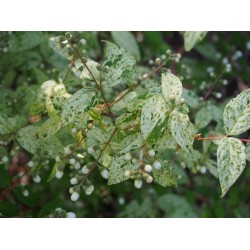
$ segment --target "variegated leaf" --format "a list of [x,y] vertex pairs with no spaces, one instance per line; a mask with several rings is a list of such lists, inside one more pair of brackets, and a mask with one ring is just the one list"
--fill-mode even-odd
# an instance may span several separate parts
[[178,103],[181,97],[183,88],[180,80],[178,77],[171,73],[163,73],[162,76],[162,91],[163,95],[167,102],[167,103],[171,103],[170,97],[172,96],[170,95],[174,95],[175,99],[175,103]]
[[222,197],[226,194],[229,189],[235,182],[236,181],[243,171],[246,165],[246,160],[245,147],[242,142],[238,139],[234,138],[223,138],[220,142],[217,152],[217,156],[218,172],[220,182],[222,193]]
[[175,110],[171,112],[169,121],[169,125],[170,131],[174,139],[185,152],[192,154],[193,150],[194,133],[195,133],[193,126],[189,119],[188,115],[179,112]]
[[55,135],[61,127],[61,117],[59,116],[55,116],[51,117],[41,125],[38,129],[37,135],[40,139],[43,138],[49,138]]
[[141,131],[144,138],[146,140],[149,142],[154,142],[158,140],[158,139],[161,135],[166,125],[166,121],[168,109],[167,108],[164,100],[162,96],[158,95],[156,95],[147,100],[147,101],[142,110],[141,115]]
[[81,129],[82,128],[87,125],[86,124],[86,119],[87,119],[86,115],[86,111],[88,111],[90,107],[94,105],[95,99],[95,92],[90,88],[83,88],[75,93],[69,100],[66,104],[63,110],[62,115],[62,122],[64,126],[70,124],[77,128]]
[[203,40],[207,33],[206,31],[188,31],[184,32],[184,45],[185,51],[189,51],[197,44],[201,41]]
[[225,131],[226,131],[227,135],[237,135],[242,133],[250,129],[250,89],[247,89],[231,100],[226,106],[224,110],[223,118]]
[[108,42],[106,42],[106,60],[104,61],[104,65],[109,67],[109,69],[107,73],[105,73],[106,81],[107,86],[112,87],[118,84],[125,83],[129,85],[133,83],[137,75],[136,66],[136,61],[134,57],[128,52],[121,48],[118,48],[115,44]]
[[166,161],[160,160],[161,164],[162,165],[160,169],[157,169],[153,168],[153,174],[155,183],[156,182],[162,186],[164,187],[171,186],[175,186],[177,185],[176,180],[173,173],[171,168],[169,167],[167,162]]

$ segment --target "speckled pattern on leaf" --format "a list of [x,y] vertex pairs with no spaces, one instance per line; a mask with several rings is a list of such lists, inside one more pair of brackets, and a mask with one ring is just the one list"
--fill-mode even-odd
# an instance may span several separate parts
[[125,176],[125,171],[128,170],[137,170],[135,169],[139,167],[134,165],[130,163],[130,161],[125,160],[124,155],[120,155],[122,156],[115,156],[112,161],[111,166],[109,170],[109,174],[108,185],[111,185],[120,183],[129,179],[129,177]]
[[175,97],[175,103],[177,104],[179,101],[181,97],[183,88],[180,80],[178,77],[171,73],[163,73],[162,76],[162,92],[164,97],[168,103],[172,103],[171,102],[169,99],[169,95],[174,95]]
[[108,42],[106,42],[106,60],[104,61],[104,65],[109,67],[109,69],[107,73],[105,73],[106,82],[107,86],[112,87],[118,84],[124,83],[129,84],[133,83],[137,75],[136,65],[136,61],[134,57],[128,52],[121,48],[118,48],[115,44]]
[[194,129],[192,124],[189,119],[188,115],[175,111],[170,114],[169,125],[170,131],[173,137],[182,149],[186,152],[192,154],[193,150],[194,133]]
[[206,31],[188,31],[184,32],[184,45],[185,51],[189,51],[197,44],[201,41],[203,40],[207,33]]
[[231,100],[226,106],[224,110],[223,118],[225,131],[229,135],[237,135],[242,133],[250,129],[250,89],[247,89]]
[[141,131],[144,138],[146,141],[150,142],[158,141],[157,140],[161,135],[165,127],[168,109],[167,110],[166,104],[162,96],[158,95],[152,97],[147,101],[142,110],[141,117]]
[[177,185],[176,180],[174,177],[172,170],[168,165],[169,164],[165,161],[159,160],[160,161],[162,166],[161,169],[157,169],[153,168],[153,174],[155,183],[156,182],[162,186],[164,187],[171,186],[175,186]]
[[245,147],[241,141],[235,138],[223,138],[220,142],[217,152],[217,156],[218,172],[220,182],[222,193],[222,197],[226,194],[229,189],[235,182],[241,174],[243,171],[246,165],[246,160]]
[[50,118],[41,125],[38,129],[37,136],[38,134],[39,138],[50,138],[50,137],[55,135],[61,127],[61,117],[59,116],[55,116]]
[[83,88],[75,93],[69,100],[65,106],[65,107],[62,113],[62,120],[63,126],[70,124],[71,124],[75,127],[80,129],[84,127],[84,120],[86,120],[86,111],[92,106],[93,106],[95,99],[96,98],[92,96],[93,90],[94,89],[87,88]]

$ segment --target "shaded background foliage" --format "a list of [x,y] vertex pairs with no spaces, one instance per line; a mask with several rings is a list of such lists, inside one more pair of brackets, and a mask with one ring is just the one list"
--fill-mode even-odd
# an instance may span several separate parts
[[[0,145],[0,217],[65,217],[67,212],[71,211],[75,213],[77,217],[250,217],[250,190],[249,186],[250,172],[247,166],[243,174],[225,197],[220,199],[220,189],[218,180],[207,171],[201,171],[195,174],[181,167],[181,161],[172,160],[175,167],[178,184],[177,188],[168,187],[164,188],[156,184],[148,185],[139,190],[135,190],[132,182],[127,182],[107,187],[106,181],[97,173],[93,173],[93,182],[97,188],[91,196],[82,195],[78,202],[72,202],[68,191],[70,169],[66,168],[63,178],[59,180],[55,179],[48,181],[52,166],[45,161],[39,164],[39,177],[30,177],[26,165],[31,156],[26,152],[20,152],[16,141],[12,141],[7,145]],[[135,57],[142,73],[146,72],[154,59],[163,55],[167,49],[182,53],[181,63],[171,65],[171,70],[180,77],[186,90],[185,95],[186,102],[192,108],[190,116],[203,135],[213,131],[220,133],[222,129],[222,121],[216,117],[232,97],[249,87],[250,77],[250,32],[209,32],[205,39],[189,52],[184,52],[182,32],[138,32],[126,33],[126,37],[116,32],[74,32],[75,37],[86,39],[85,54],[97,61],[103,61],[104,45],[103,40],[112,41],[132,53]],[[29,104],[35,101],[37,91],[43,82],[50,79],[56,80],[66,74],[68,67],[68,61],[53,50],[48,42],[50,38],[64,33],[58,32],[0,32],[0,112],[7,113],[18,121],[16,125],[16,130],[26,124]],[[81,88],[81,82],[71,74],[67,78],[66,87],[72,93]],[[221,69],[225,63],[230,63],[233,69],[229,72],[221,74]],[[204,144],[195,142],[194,148],[203,151]],[[21,179],[21,183],[15,179],[21,173],[26,173]],[[212,104],[219,108],[215,113],[211,113]],[[114,88],[115,93],[119,93],[119,88]],[[0,138],[2,144],[7,138]],[[206,102],[201,101],[200,97],[204,97]],[[244,138],[249,138],[246,132]]]

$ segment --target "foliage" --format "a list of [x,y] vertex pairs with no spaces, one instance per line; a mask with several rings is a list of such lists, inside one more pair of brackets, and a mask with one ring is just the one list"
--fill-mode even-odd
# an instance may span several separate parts
[[[167,217],[228,216],[217,203],[232,205],[231,216],[248,216],[244,202],[241,208],[235,209],[238,200],[237,195],[241,187],[232,187],[245,168],[250,157],[247,133],[250,127],[250,96],[248,87],[238,76],[248,82],[247,65],[243,60],[239,65],[242,55],[231,46],[224,46],[223,34],[202,32],[154,32],[75,32],[71,33],[27,32],[0,32],[1,73],[0,135],[0,214],[4,217],[26,216],[37,217],[75,217],[73,210],[80,217],[100,216],[105,217]],[[167,40],[174,35],[182,42],[182,47],[175,53],[170,48],[175,45],[175,41]],[[233,45],[235,37],[244,43],[246,39],[235,33],[227,34]],[[161,51],[161,56],[155,48],[155,34],[158,38],[157,42],[167,51]],[[223,199],[219,200],[217,183],[220,183]],[[249,178],[248,170],[241,178]],[[221,55],[228,55],[235,52],[230,59]],[[234,85],[237,78],[239,92]],[[250,194],[246,192],[244,199],[248,199]],[[197,206],[200,201],[203,207]],[[210,208],[216,203],[214,210]],[[215,193],[210,195],[212,188]]]

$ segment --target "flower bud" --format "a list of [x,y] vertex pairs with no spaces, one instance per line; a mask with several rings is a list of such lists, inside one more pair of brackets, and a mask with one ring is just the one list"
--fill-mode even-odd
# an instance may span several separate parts
[[140,179],[135,179],[134,184],[135,187],[139,189],[142,187],[142,180]]
[[106,169],[105,169],[101,171],[101,174],[104,179],[108,179],[109,177],[109,171]]
[[144,167],[144,170],[147,172],[151,172],[152,170],[152,166],[148,164],[147,163]]
[[155,151],[152,149],[151,149],[147,152],[148,154],[148,156],[153,157],[155,156]]
[[78,181],[76,177],[74,177],[70,179],[70,183],[73,185],[75,185],[79,182]]
[[85,39],[81,39],[80,42],[83,46],[85,46],[87,42],[86,41]]
[[126,170],[124,174],[126,177],[129,177],[131,173],[131,171],[130,170]]
[[185,99],[183,98],[180,99],[180,103],[182,106],[185,102]]
[[92,185],[91,185],[87,187],[85,191],[86,196],[87,195],[91,195],[94,190],[94,186]]
[[130,153],[126,153],[124,156],[124,158],[126,161],[130,161],[132,159],[132,155]]
[[171,101],[175,101],[175,95],[173,94],[171,94],[168,96],[170,101],[173,102]]
[[73,158],[72,157],[69,161],[70,164],[72,165],[76,163],[76,160]]
[[161,62],[161,59],[160,58],[156,58],[155,61],[155,62],[158,66]]
[[55,176],[56,176],[57,179],[61,179],[64,173],[63,171],[57,171]]
[[170,49],[169,48],[166,52],[167,55],[171,55],[171,53],[172,53]]
[[94,148],[93,147],[89,147],[87,150],[88,153],[90,154],[94,154],[95,152]]
[[82,169],[81,168],[81,172],[85,175],[88,174],[89,170],[87,166],[88,165],[84,165]]
[[156,160],[153,164],[153,165],[155,168],[155,169],[159,170],[161,167],[161,163],[160,162]]
[[75,192],[73,192],[71,196],[71,200],[73,201],[77,201],[78,200],[80,196],[79,193]]

